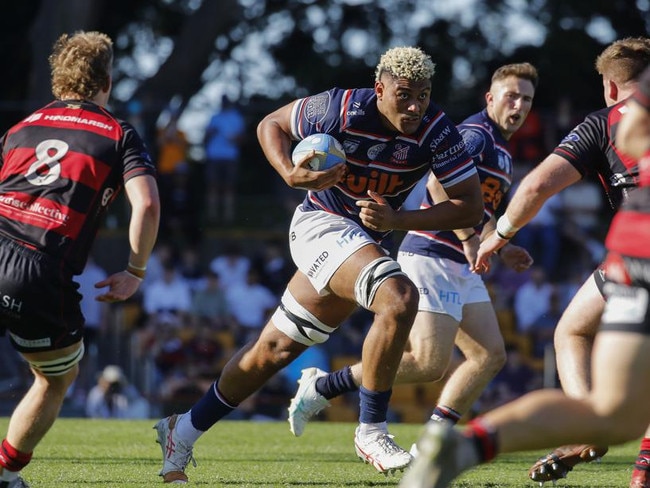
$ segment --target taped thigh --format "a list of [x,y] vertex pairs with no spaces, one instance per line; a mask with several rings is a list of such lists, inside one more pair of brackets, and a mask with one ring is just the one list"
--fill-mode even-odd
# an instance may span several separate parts
[[60,358],[43,361],[28,361],[31,367],[45,376],[59,376],[63,375],[72,369],[77,364],[80,362],[84,355],[85,348],[82,341],[80,348],[66,356]]
[[388,278],[399,275],[406,276],[402,271],[399,263],[389,257],[380,257],[365,266],[361,271],[355,283],[354,291],[357,302],[364,308],[369,309],[373,301],[379,286]]
[[336,328],[329,327],[323,323],[295,300],[287,289],[283,295],[279,306],[274,313],[272,317],[272,321],[275,327],[296,342],[309,346],[322,343],[328,340],[330,335]]

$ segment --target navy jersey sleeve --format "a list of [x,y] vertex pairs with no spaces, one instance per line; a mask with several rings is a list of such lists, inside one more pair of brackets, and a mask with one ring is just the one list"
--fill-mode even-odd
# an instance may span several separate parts
[[336,88],[297,100],[294,105],[291,117],[291,126],[292,136],[296,139],[303,139],[309,135],[315,133],[334,133],[338,132],[340,124],[340,118],[339,116],[344,97],[344,91]]
[[448,116],[442,114],[441,120],[436,124],[435,128],[440,136],[436,136],[434,131],[430,145],[433,155],[433,164],[430,166],[432,171],[443,187],[449,187],[457,184],[475,174],[477,170],[472,157],[467,153],[464,140],[457,128]]

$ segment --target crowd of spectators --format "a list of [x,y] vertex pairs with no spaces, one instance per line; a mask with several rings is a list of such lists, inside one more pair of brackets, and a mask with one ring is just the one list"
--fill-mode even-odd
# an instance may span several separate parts
[[[163,416],[190,406],[212,382],[233,352],[256,335],[279,303],[280,294],[295,269],[288,253],[288,244],[281,239],[267,238],[255,243],[242,234],[216,240],[215,246],[202,246],[203,230],[213,220],[232,222],[232,209],[217,217],[216,208],[230,207],[230,200],[219,205],[210,200],[205,220],[195,210],[208,200],[191,189],[198,187],[191,177],[206,178],[203,172],[190,171],[186,136],[177,126],[177,113],[171,112],[157,134],[157,153],[164,163],[161,173],[161,192],[165,205],[160,239],[148,265],[147,275],[137,296],[126,304],[109,306],[94,301],[94,283],[107,273],[91,258],[83,274],[78,278],[84,298],[82,305],[87,320],[86,357],[81,366],[81,374],[70,393],[70,401],[81,405],[88,401],[90,391],[101,382],[103,367],[119,364],[123,380],[143,394],[152,416]],[[495,263],[486,279],[509,351],[508,364],[487,390],[476,410],[506,401],[528,389],[541,387],[542,368],[552,351],[553,330],[560,315],[584,278],[603,259],[603,237],[609,222],[606,200],[597,182],[586,180],[549,199],[534,219],[517,234],[513,242],[528,249],[536,265],[521,274]],[[283,418],[302,366],[317,366],[328,370],[337,356],[360,357],[363,338],[372,318],[369,313],[360,309],[324,344],[310,349],[239,410],[240,418]],[[561,101],[552,124],[538,112],[531,113],[525,126],[511,141],[517,180],[533,167],[559,142],[559,138],[578,120],[567,101]],[[4,369],[25,380],[25,372],[11,363]],[[386,244],[391,252],[399,246],[399,235],[393,236]]]

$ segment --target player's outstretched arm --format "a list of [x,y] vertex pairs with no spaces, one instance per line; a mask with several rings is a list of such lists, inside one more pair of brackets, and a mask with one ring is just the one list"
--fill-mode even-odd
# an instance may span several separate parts
[[489,236],[481,243],[474,272],[482,272],[489,268],[489,258],[500,249],[506,245],[519,229],[528,223],[538,212],[541,207],[549,198],[582,178],[580,172],[564,158],[555,154],[550,154],[542,162],[526,175],[517,189],[503,215],[497,222],[496,231]]

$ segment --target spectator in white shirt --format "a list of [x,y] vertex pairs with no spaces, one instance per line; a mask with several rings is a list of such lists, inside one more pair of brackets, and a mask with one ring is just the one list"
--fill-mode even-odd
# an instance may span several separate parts
[[547,276],[543,268],[539,266],[535,266],[530,269],[530,279],[517,290],[514,297],[514,309],[517,322],[517,327],[519,332],[526,333],[532,324],[543,315],[549,311],[551,297],[554,291],[554,287],[551,283],[547,281]]
[[260,284],[260,273],[255,267],[248,270],[246,283],[226,287],[226,298],[231,313],[238,323],[240,330],[237,338],[239,345],[248,341],[260,331],[266,322],[270,314],[274,311],[278,304],[278,298],[267,288]]
[[247,275],[251,265],[250,258],[247,257],[236,243],[228,243],[225,247],[222,253],[211,261],[210,266],[211,270],[220,276],[221,282],[228,287],[240,284],[245,284],[247,279]]
[[163,276],[159,279],[151,283],[143,292],[143,304],[144,310],[150,320],[163,320],[168,323],[175,323],[179,326],[187,320],[191,305],[192,300],[190,287],[186,281],[180,277],[172,263],[168,262],[163,264]]

